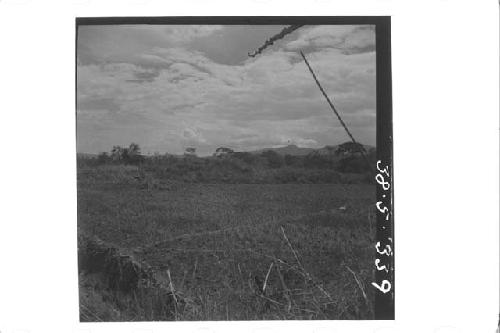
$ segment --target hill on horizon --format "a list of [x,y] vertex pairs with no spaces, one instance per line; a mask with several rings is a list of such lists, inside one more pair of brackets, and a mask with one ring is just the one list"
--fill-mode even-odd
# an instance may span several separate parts
[[[304,156],[316,150],[320,155],[329,155],[329,149],[332,149],[334,152],[338,147],[340,145],[328,145],[321,148],[314,148],[300,147],[294,144],[290,144],[292,145],[287,145],[282,147],[270,148],[264,148],[259,150],[253,151],[250,153],[258,154],[270,150],[275,152],[281,155],[285,155]],[[367,151],[376,147],[367,145],[363,145]]]

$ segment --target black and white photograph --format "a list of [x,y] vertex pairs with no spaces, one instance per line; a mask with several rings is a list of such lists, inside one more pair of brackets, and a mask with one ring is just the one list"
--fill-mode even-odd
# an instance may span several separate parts
[[198,1],[118,0],[0,0],[0,140],[3,144],[0,159],[0,333],[274,333],[446,333],[499,332],[500,161],[499,157],[500,21],[498,1],[313,0],[309,2],[289,0]]
[[[258,24],[109,24],[83,19],[77,27],[77,105],[76,109],[77,151],[79,298],[81,321],[175,321],[328,319],[332,320],[389,319],[394,291],[391,279],[378,281],[377,271],[392,275],[393,238],[377,242],[377,215],[390,222],[390,200],[377,200],[377,186],[389,197],[391,182],[390,160],[377,160],[377,116],[390,128],[390,109],[377,110],[377,100],[390,98],[377,93],[376,42],[390,37],[376,35],[376,24],[265,24],[256,18]],[[379,142],[390,153],[390,141]]]

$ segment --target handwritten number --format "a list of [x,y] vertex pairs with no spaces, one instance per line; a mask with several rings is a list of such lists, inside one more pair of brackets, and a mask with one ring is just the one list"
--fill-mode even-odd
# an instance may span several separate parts
[[[378,173],[375,177],[376,182],[379,184],[384,191],[388,191],[391,187],[389,168],[389,166],[382,167],[382,162],[378,159],[376,166]],[[394,255],[391,247],[392,246],[388,244],[383,246],[379,240],[375,246],[378,256],[381,255],[389,257]],[[382,280],[380,285],[372,281],[372,285],[380,291],[385,294],[389,292],[392,288],[391,282],[388,280]],[[379,201],[376,203],[376,207],[379,212],[385,215],[385,220],[389,221],[391,213],[390,209],[386,205],[383,201]],[[389,269],[387,265],[381,264],[382,260],[378,257],[375,261],[375,266],[378,271],[384,271],[385,273],[389,273]],[[389,240],[392,244],[392,240],[390,237]],[[385,199],[386,195],[383,196]]]
[[382,201],[378,201],[376,204],[377,209],[382,213],[384,214],[388,212],[389,212],[389,211],[388,207],[385,207],[381,208],[382,203],[383,203]]
[[375,247],[378,253],[382,255],[392,256],[392,249],[390,245],[389,244],[385,245],[385,248],[382,252],[380,249],[381,243],[379,242],[381,241],[377,242]]
[[387,180],[386,182],[384,178],[381,174],[377,174],[375,178],[378,184],[379,183],[385,191],[389,190],[390,186],[390,184]]
[[379,265],[381,261],[380,259],[376,259],[375,261],[375,265],[378,271],[384,270],[384,271],[388,273],[390,271],[388,270],[386,265],[379,266]]
[[387,166],[383,169],[381,169],[380,165],[381,161],[379,160],[378,159],[376,166],[377,166],[377,170],[381,173],[384,173],[387,177],[391,178],[390,177],[388,170],[389,167]]
[[374,282],[372,282],[372,285],[379,290],[385,294],[386,293],[390,291],[392,286],[391,287],[391,283],[387,280],[383,280],[381,285],[379,285]]

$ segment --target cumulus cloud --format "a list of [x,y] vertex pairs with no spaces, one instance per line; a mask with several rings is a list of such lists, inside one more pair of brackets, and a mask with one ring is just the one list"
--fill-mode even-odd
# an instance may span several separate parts
[[123,62],[136,63],[141,61],[141,51],[152,49],[156,47],[174,47],[184,45],[196,39],[206,37],[213,33],[222,29],[223,27],[219,25],[111,25],[104,26],[80,26],[78,30],[78,61],[83,64],[106,62]]
[[198,128],[185,128],[183,132],[183,138],[187,144],[195,144],[193,145],[199,144],[203,144],[207,143],[207,141],[203,136]]
[[286,49],[291,50],[307,49],[330,48],[340,49],[345,54],[351,54],[356,53],[371,52],[375,50],[375,28],[371,25],[360,26],[346,25],[335,26],[329,25],[308,27],[300,31],[298,38],[288,42],[285,46]]
[[[108,151],[114,144],[140,143],[144,151],[180,153],[188,146],[196,146],[201,153],[209,153],[219,146],[230,146],[237,149],[246,150],[289,144],[305,147],[317,147],[346,141],[347,137],[329,108],[296,50],[299,46],[307,51],[307,56],[324,87],[328,91],[359,141],[368,144],[375,144],[375,53],[368,50],[375,42],[374,33],[369,27],[343,26],[334,27],[322,26],[305,29],[283,45],[256,58],[248,59],[238,64],[226,64],[217,62],[188,42],[197,39],[210,39],[215,32],[233,27],[200,26],[166,27],[159,26],[152,29],[135,29],[131,45],[112,48],[108,37],[120,38],[124,32],[118,27],[105,30],[98,42],[95,35],[87,33],[82,49],[78,48],[79,56],[92,54],[93,61],[81,61],[77,68],[77,98],[78,150],[84,152]],[[98,34],[102,30],[96,29],[92,34]],[[232,47],[227,40],[223,46]],[[127,32],[131,27],[123,27]]]
[[166,26],[164,32],[168,39],[174,42],[181,43],[186,43],[194,39],[208,36],[217,31],[222,29],[222,25],[169,25],[171,26]]

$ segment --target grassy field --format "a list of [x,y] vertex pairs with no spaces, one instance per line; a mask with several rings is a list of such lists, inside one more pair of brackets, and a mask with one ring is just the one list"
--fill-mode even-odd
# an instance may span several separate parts
[[[374,224],[372,207],[375,199],[374,185],[308,184],[197,184],[171,183],[150,187],[133,181],[134,167],[108,170],[106,175],[93,169],[79,170],[78,181],[78,234],[94,237],[145,267],[163,283],[163,287],[133,287],[123,290],[112,288],[103,272],[80,270],[80,308],[82,321],[180,320],[329,319],[371,319],[373,315],[373,296],[370,286],[374,256],[373,242]],[[345,205],[347,210],[338,210]]]

